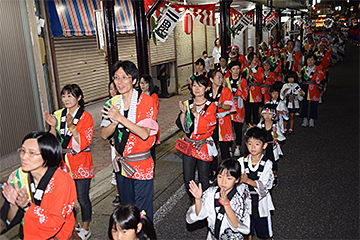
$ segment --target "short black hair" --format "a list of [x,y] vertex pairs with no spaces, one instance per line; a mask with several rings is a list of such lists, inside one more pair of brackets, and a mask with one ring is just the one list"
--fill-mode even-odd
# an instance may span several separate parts
[[287,82],[288,84],[288,78],[294,78],[294,82],[297,83],[298,83],[298,75],[293,71],[288,71],[287,75],[286,75],[284,80],[286,84]]
[[52,134],[48,132],[40,131],[33,131],[26,135],[22,141],[22,145],[26,140],[31,139],[36,139],[38,144],[39,150],[44,161],[43,167],[58,167],[62,159],[62,148],[58,139]]
[[196,60],[195,64],[197,65],[201,64],[201,65],[205,66],[205,62],[204,59],[200,58]]
[[[136,79],[137,82],[138,80],[138,70],[136,66],[133,62],[126,60],[124,61],[117,61],[113,66],[111,72],[112,77],[113,77],[115,73],[119,68],[123,68],[124,71],[126,75],[131,75],[132,79],[132,81]],[[135,82],[134,87],[136,84]]]
[[253,46],[249,46],[248,49],[250,49],[251,48],[254,52],[254,47]]
[[[305,62],[306,61],[310,58],[313,58],[316,62],[317,60],[317,56],[313,53],[309,53],[311,54],[306,55],[305,60],[306,58]],[[306,64],[307,66],[307,61]]]
[[207,54],[208,54],[207,51],[203,51],[202,55]]
[[80,87],[76,84],[66,84],[61,91],[60,95],[66,94],[66,92],[68,92],[74,96],[77,100],[81,95],[81,99],[78,102],[81,108],[84,108],[85,103],[84,100],[84,96],[82,91]]
[[289,42],[293,42],[293,44],[295,44],[294,40],[290,39],[287,41],[287,45]]
[[219,58],[219,62],[222,58],[225,59],[226,63],[228,61],[228,57],[226,56],[222,56],[220,57]]
[[265,144],[266,142],[265,134],[264,130],[257,127],[252,127],[254,128],[250,128],[245,134],[245,142],[246,142],[251,138],[253,138],[259,140]]
[[279,94],[281,90],[279,85],[272,85],[269,89],[269,91],[270,93],[275,92],[279,92]]
[[149,84],[149,92],[151,96],[154,92],[154,86],[153,79],[150,75],[146,74],[145,74],[141,76],[140,79],[141,81],[141,78],[144,78],[144,81]]
[[230,159],[225,159],[221,161],[217,169],[216,174],[216,175],[221,174],[226,168],[226,172],[228,173],[236,179],[239,179],[241,176],[241,167],[240,163],[236,160]]
[[192,81],[191,85],[195,84],[193,83],[195,82],[204,86],[207,88],[209,86],[209,82],[208,78],[203,75],[197,75],[199,76],[195,76]]
[[241,63],[238,61],[231,61],[228,66],[229,71],[230,69],[231,71],[232,67],[237,66],[239,66],[240,70],[241,68]]
[[[209,81],[207,77],[204,77],[206,76],[202,74],[202,75],[195,76],[192,80],[190,88],[191,87],[192,89],[192,85],[193,86],[195,82],[203,86],[205,86],[205,99],[206,97],[208,100],[208,91],[206,91],[206,89],[207,89],[209,85]],[[190,90],[191,95],[194,97],[195,97],[192,90],[191,92]]]

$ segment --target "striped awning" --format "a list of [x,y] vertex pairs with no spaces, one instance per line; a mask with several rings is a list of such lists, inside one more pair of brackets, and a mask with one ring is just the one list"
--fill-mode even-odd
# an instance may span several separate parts
[[[101,9],[100,0],[52,0],[48,2],[48,7],[52,37],[68,36],[95,35],[95,24],[94,11]],[[133,10],[131,0],[115,0],[116,28],[117,33],[131,33],[135,31],[134,27]]]

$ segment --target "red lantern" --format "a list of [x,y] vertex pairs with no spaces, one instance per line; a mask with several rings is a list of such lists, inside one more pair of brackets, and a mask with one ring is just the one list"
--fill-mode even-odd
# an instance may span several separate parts
[[188,36],[191,32],[192,34],[193,28],[193,17],[189,12],[185,12],[183,19],[183,27],[184,31]]

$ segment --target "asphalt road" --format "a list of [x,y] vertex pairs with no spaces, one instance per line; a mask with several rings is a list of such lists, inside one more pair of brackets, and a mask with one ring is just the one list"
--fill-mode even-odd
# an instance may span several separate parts
[[[284,157],[279,160],[279,185],[272,192],[275,209],[273,216],[274,239],[359,239],[359,93],[359,48],[349,44],[346,47],[346,59],[330,69],[330,81],[323,103],[319,107],[319,119],[315,124],[315,128],[301,128],[301,119],[295,118],[295,124],[294,135],[288,137],[283,147]],[[157,161],[154,186],[155,227],[159,239],[206,239],[207,230],[205,221],[193,226],[188,226],[185,221],[185,213],[190,204],[189,198],[184,194],[181,157],[172,150]],[[91,239],[107,239],[108,220],[113,208],[111,202],[116,194],[112,192],[93,208],[94,213],[91,225],[92,235]],[[168,141],[170,146],[175,143],[177,135]]]

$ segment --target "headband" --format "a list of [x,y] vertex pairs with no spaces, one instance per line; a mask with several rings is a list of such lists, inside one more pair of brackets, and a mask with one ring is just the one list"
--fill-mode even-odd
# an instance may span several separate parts
[[261,113],[269,113],[276,114],[275,110],[268,108],[264,109],[263,109]]

